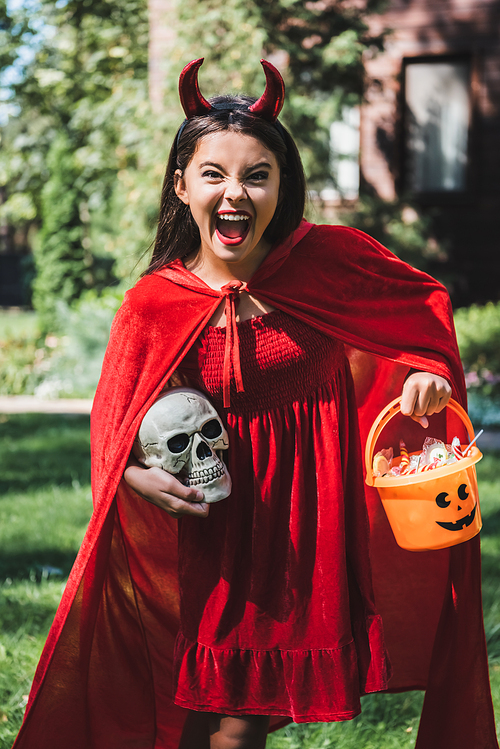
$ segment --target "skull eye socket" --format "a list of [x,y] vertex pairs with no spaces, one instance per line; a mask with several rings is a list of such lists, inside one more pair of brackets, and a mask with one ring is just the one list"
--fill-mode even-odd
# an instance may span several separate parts
[[173,453],[180,453],[184,451],[188,447],[190,439],[187,434],[181,433],[169,439],[167,442],[168,449]]
[[458,492],[458,497],[463,501],[464,501],[468,498],[469,494],[466,490],[467,490],[467,485],[463,484],[458,488],[457,494]]
[[444,508],[448,507],[451,503],[451,501],[446,499],[449,495],[445,492],[443,492],[436,496],[436,503],[440,508]]
[[208,439],[214,439],[218,437],[222,434],[222,428],[220,423],[215,419],[213,419],[204,424],[201,430],[201,434]]

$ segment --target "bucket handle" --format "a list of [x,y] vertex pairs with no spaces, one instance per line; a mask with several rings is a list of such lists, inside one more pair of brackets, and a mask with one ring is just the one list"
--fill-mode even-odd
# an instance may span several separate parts
[[[373,451],[380,434],[390,420],[400,412],[400,404],[403,397],[400,396],[395,399],[383,409],[375,420],[371,428],[367,439],[365,451],[366,479],[366,483],[370,486],[374,486],[374,479],[372,473],[372,469]],[[457,401],[450,399],[447,406],[460,417],[467,430],[470,440],[474,440],[474,433],[473,426],[467,413]]]

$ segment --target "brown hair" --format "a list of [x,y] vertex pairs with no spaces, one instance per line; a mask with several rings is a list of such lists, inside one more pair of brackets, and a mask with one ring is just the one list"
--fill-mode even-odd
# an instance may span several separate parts
[[228,130],[252,136],[261,141],[276,157],[281,170],[280,199],[274,215],[263,235],[272,244],[281,242],[297,228],[303,216],[306,186],[303,168],[297,148],[291,136],[279,122],[273,124],[250,112],[248,108],[256,99],[244,96],[218,96],[209,101],[216,108],[206,115],[194,117],[184,122],[177,134],[171,149],[162,190],[157,232],[151,261],[145,274],[153,273],[167,263],[190,254],[200,246],[200,234],[189,207],[178,198],[174,189],[174,173],[179,169],[183,172],[190,163],[200,139],[207,135]]

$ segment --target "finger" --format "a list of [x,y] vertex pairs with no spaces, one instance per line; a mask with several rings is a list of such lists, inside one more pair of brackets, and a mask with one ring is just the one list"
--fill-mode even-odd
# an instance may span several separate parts
[[415,405],[418,395],[418,389],[409,379],[403,387],[401,404],[400,408],[403,415],[409,416],[413,414]]
[[164,509],[174,517],[180,517],[187,515],[202,517],[207,517],[209,512],[209,504],[205,502],[186,502],[174,496],[170,496],[168,499],[168,504]]
[[418,397],[417,397],[412,415],[415,416],[422,417],[429,413],[428,409],[431,398],[429,389],[421,387],[418,392]]
[[440,397],[438,406],[436,409],[436,413],[440,413],[447,405],[448,404],[451,397],[451,387],[450,390]]
[[180,481],[177,477],[167,472],[160,468],[149,469],[153,474],[157,482],[157,486],[160,491],[164,493],[189,502],[201,502],[204,498],[204,493],[195,487],[187,486]]
[[434,387],[428,390],[426,395],[427,399],[427,407],[424,415],[431,415],[437,412],[438,406],[439,408],[440,397],[435,388]]
[[170,489],[168,493],[172,494],[178,498],[182,499],[186,502],[195,503],[199,503],[203,501],[205,495],[202,491],[193,487],[187,487],[179,482],[178,483],[179,486],[176,485],[174,490]]
[[416,422],[420,424],[423,428],[427,428],[429,424],[428,420],[426,416],[421,416],[411,415],[410,417]]
[[209,511],[209,504],[205,502],[198,502],[194,503],[184,503],[183,507],[177,511],[182,515],[187,515],[204,518],[208,517]]

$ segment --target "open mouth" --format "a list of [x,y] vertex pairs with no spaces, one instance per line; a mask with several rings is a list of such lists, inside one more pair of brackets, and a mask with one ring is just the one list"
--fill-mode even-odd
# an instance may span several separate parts
[[476,511],[476,505],[470,514],[460,519],[455,522],[442,522],[436,521],[438,525],[447,530],[453,531],[457,531],[461,530],[465,527],[470,526],[473,521],[475,517]]
[[243,212],[235,213],[225,212],[217,215],[216,220],[216,233],[219,239],[223,244],[230,245],[236,245],[241,243],[245,238],[249,231],[251,220],[250,214]]

